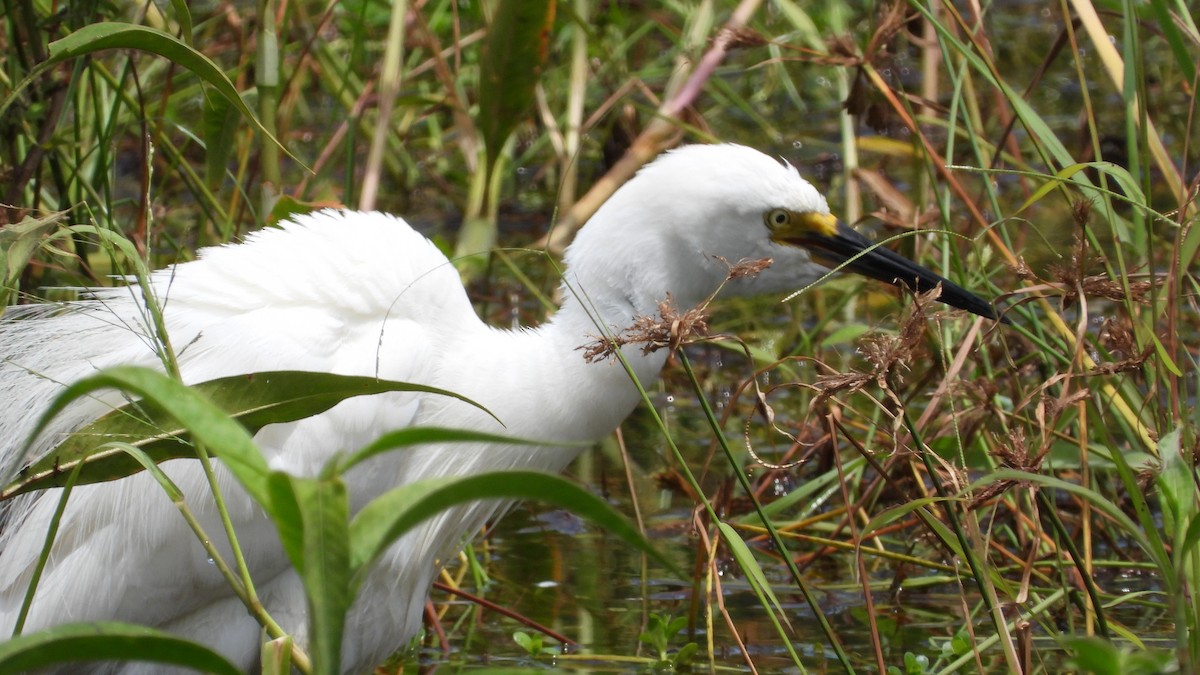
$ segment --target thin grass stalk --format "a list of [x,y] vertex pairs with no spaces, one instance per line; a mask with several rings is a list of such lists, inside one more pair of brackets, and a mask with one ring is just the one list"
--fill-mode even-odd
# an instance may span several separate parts
[[[933,671],[935,675],[952,675],[960,672],[969,662],[973,660],[978,652],[988,649],[1001,640],[999,633],[995,633],[981,640],[972,651],[962,655],[939,670]],[[1063,601],[1067,591],[1061,587],[1027,610],[1029,616],[1039,616]],[[1016,620],[1010,623],[1014,629],[1016,625]],[[1022,670],[1012,670],[1011,673],[1020,673]]]
[[[1089,601],[1085,617],[1087,634],[1091,636],[1094,632],[1093,622],[1097,623],[1101,635],[1107,637],[1109,632],[1093,577],[1092,510],[1090,501],[1083,500],[1080,511],[1082,558],[1079,551],[1073,550],[1075,546],[1073,539],[1066,532],[1056,510],[1049,511],[1050,517],[1057,528],[1061,528],[1060,537],[1066,544],[1072,560],[1081,563],[1080,572],[1087,588]],[[1088,421],[1088,401],[1082,398],[1076,405],[1077,424],[1080,431],[1077,447],[1079,451],[1081,475],[1081,484],[1091,487],[1093,477],[1085,438]]]
[[[962,553],[970,569],[992,622],[1009,670],[1014,673],[1022,672],[1020,661],[1015,651],[1015,647],[1007,626],[991,574],[985,569],[986,561],[973,546],[972,540],[982,541],[977,522],[968,514],[972,530],[969,537],[951,501],[951,497],[940,479],[930,456],[933,451],[923,441],[905,406],[899,412],[925,467],[929,478],[939,496],[945,501],[943,510],[950,523],[950,529],[957,538]],[[893,390],[897,389],[892,381]]]
[[[1135,93],[1127,90],[1125,84],[1125,73],[1126,65],[1108,36],[1108,31],[1103,24],[1091,0],[1070,0],[1071,5],[1091,40],[1092,44],[1113,84],[1123,95],[1136,112],[1132,117],[1144,126],[1149,149],[1158,167],[1172,194],[1183,195],[1182,180],[1163,143],[1160,136],[1149,119],[1142,120],[1144,107]],[[1125,25],[1138,22],[1137,12],[1125,14]],[[1192,205],[1187,211],[1192,213],[1196,207]]]
[[[725,30],[718,33],[705,53],[690,71],[685,67],[687,60],[682,52],[676,59],[680,67],[674,71],[665,89],[664,98],[655,115],[626,151],[622,158],[565,213],[561,213],[555,228],[539,246],[543,244],[552,250],[560,250],[568,239],[618,187],[669,144],[681,125],[679,117],[687,107],[693,104],[725,56],[738,30],[744,28],[763,0],[741,0],[724,26]],[[704,0],[688,17],[689,25],[685,32],[688,45],[702,43],[712,22],[713,4],[711,0]]]
[[1117,475],[1121,482],[1140,528],[1140,532],[1133,533],[1144,537],[1146,551],[1161,576],[1167,597],[1175,602],[1182,590],[1178,582],[1164,538],[1154,513],[1148,502],[1146,494],[1139,484],[1136,471],[1129,465],[1120,449],[1120,444],[1111,438],[1108,426],[1104,424],[1092,425],[1097,437],[1096,443],[1109,449],[1108,458],[1113,464]]
[[[189,192],[208,218],[219,224],[230,222],[231,218],[228,212],[222,208],[218,199],[204,185],[203,179],[198,175],[190,162],[185,161],[184,153],[169,138],[160,125],[154,124],[149,127],[156,141],[154,145],[156,152],[161,152],[169,163],[180,171],[175,175],[187,184]],[[113,89],[113,93],[128,109],[136,111],[137,107],[136,101],[120,83],[121,81],[97,60],[92,60],[91,67]],[[110,230],[112,213],[111,208],[108,212]],[[119,123],[114,116],[112,124]]]
[[[1091,574],[1093,569],[1092,548],[1091,503],[1084,499],[1081,511],[1083,531],[1083,563],[1082,576],[1088,583],[1089,611],[1085,614],[1089,635],[1092,629],[1093,614],[1099,624],[1102,635],[1107,635],[1107,626],[1103,616],[1103,608],[1097,601]],[[1088,87],[1081,85],[1080,90],[1083,98],[1085,118],[1094,157],[1100,158],[1101,154],[1099,133]],[[1087,405],[1082,400],[1077,407],[1080,431],[1078,445],[1080,452],[1082,479],[1085,485],[1090,484],[1091,474],[1085,437]],[[1065,0],[1060,0],[1062,14],[1065,18],[1064,29],[1071,46],[1072,60],[1078,80],[1082,84],[1087,81],[1083,72],[1073,24]],[[1102,188],[1107,188],[1107,175],[1101,174],[1100,178]],[[1111,203],[1106,196],[1105,208],[1111,210]],[[1061,536],[1064,542],[1073,542],[1069,536]],[[1072,554],[1073,561],[1079,562],[1077,555]],[[1057,512],[1051,511],[1051,515],[1057,520]],[[1061,527],[1061,522],[1055,522],[1055,527]]]
[[[253,586],[247,586],[243,577],[239,579],[238,572],[229,566],[187,503],[184,494],[170,478],[140,449],[125,444],[117,443],[138,460],[151,474],[179,512],[208,556],[210,561],[226,581],[232,591],[272,638],[279,638],[287,635],[255,596]],[[291,643],[291,656],[294,666],[303,673],[308,673],[312,670],[308,657],[298,645]],[[84,465],[80,462],[74,471],[80,471]]]
[[[673,438],[665,422],[650,401],[650,397],[619,349],[614,352],[645,403],[655,425],[661,432],[677,464],[685,479],[692,488],[712,523],[719,523],[719,516],[704,493]],[[814,598],[805,585],[800,586],[818,619],[827,629],[827,635],[847,672],[854,672],[848,657],[842,649]],[[777,618],[772,607],[764,601],[764,608],[769,619],[782,639],[784,645],[795,666],[802,672],[807,672]],[[677,352],[685,364],[685,368],[690,372],[690,364],[686,364],[682,349]],[[716,421],[709,410],[710,421]],[[708,407],[701,394],[702,405]],[[694,374],[690,374],[691,379],[695,382]],[[795,565],[789,565],[794,571]],[[780,547],[781,552],[786,550]],[[764,523],[770,522],[764,519]]]
[[[1106,381],[1101,384],[1101,389],[1121,416],[1136,430],[1137,436],[1149,452],[1155,453],[1156,443],[1147,426],[1129,403],[1112,384]],[[961,54],[969,60],[974,60],[973,66],[995,78],[994,83],[1003,89],[1008,99],[1015,103],[1023,103],[998,75],[991,64],[982,61],[949,33],[945,27],[935,24],[943,41],[948,42]],[[1043,308],[1045,317],[1062,337],[1066,338],[1079,350],[1085,369],[1090,370],[1096,368],[1096,362],[1080,347],[1075,333],[1068,328],[1046,298],[1040,296],[1036,302]],[[1065,150],[1052,135],[1036,139],[1040,150],[1043,144],[1051,144],[1050,150],[1056,155],[1066,157]],[[1016,109],[1019,117],[1027,127],[1032,128],[1029,116],[1033,112],[1026,106],[1018,105]],[[982,218],[968,198],[962,201],[977,218]],[[931,16],[925,7],[914,2],[913,6],[928,18]],[[1001,252],[1013,262],[1008,248],[1000,248]],[[961,21],[960,17],[950,5],[945,5],[950,12]],[[887,95],[888,91],[884,87],[880,89]],[[1077,180],[1086,180],[1076,175]],[[876,73],[871,79],[879,78]],[[958,183],[952,182],[952,187]]]
[[[246,606],[253,613],[261,607],[250,572],[240,545],[213,467],[204,444],[195,443],[196,456],[202,467],[212,497],[230,546],[247,597],[250,601]],[[142,299],[153,326],[155,343],[167,374],[175,380],[183,382],[176,355],[167,332],[162,306],[149,279],[149,272],[142,260],[134,257],[136,264],[136,277],[142,292]]]
[[[414,10],[412,17],[420,32],[419,38],[427,41],[430,55],[426,61],[413,67],[408,74],[411,81],[427,70],[432,69],[439,87],[439,94],[446,98],[443,105],[448,106],[451,112],[454,140],[457,145],[468,172],[475,173],[481,164],[479,160],[483,152],[481,134],[470,114],[465,92],[461,59],[462,49],[486,37],[487,29],[480,29],[466,36],[460,36],[458,20],[454,20],[454,37],[452,46],[442,49],[434,31],[430,29],[423,12]],[[441,148],[441,133],[431,135],[430,140],[437,148]],[[446,60],[452,55],[454,60],[453,66]],[[457,16],[457,6],[452,5],[453,10]],[[485,14],[491,5],[485,5]]]
[[[320,81],[327,92],[341,104],[351,124],[346,149],[347,155],[346,166],[357,166],[356,140],[359,133],[367,138],[373,138],[373,132],[378,127],[368,119],[360,102],[371,92],[372,83],[364,84],[351,72],[342,60],[342,56],[335,54],[327,43],[316,43],[313,55],[323,76]],[[383,153],[382,160],[388,171],[397,174],[403,173],[402,159],[408,155],[403,143],[388,124],[385,128],[389,131],[387,151]],[[346,182],[342,190],[345,195],[353,195],[356,190],[355,180],[358,176],[356,171],[346,171]]]
[[[86,70],[87,83],[93,103],[91,117],[94,121],[95,155],[88,178],[80,181],[81,187],[95,192],[95,185],[99,184],[101,188],[97,202],[102,204],[107,218],[111,219],[115,211],[113,178],[109,170],[114,159],[109,150],[116,147],[116,129],[123,104],[122,97],[111,91],[107,107],[100,93],[106,84],[93,65],[98,62],[93,61]],[[79,156],[77,160],[78,171],[82,174],[83,157]],[[81,264],[85,270],[90,271],[85,258],[81,257]],[[80,200],[76,203],[86,203],[80,194]],[[79,148],[83,144],[72,144]],[[76,253],[84,253],[81,249]]]
[[[645,522],[637,496],[633,472],[633,461],[629,454],[621,428],[619,426],[614,433],[621,461],[635,523],[640,534],[646,537]],[[642,624],[639,630],[639,634],[645,630],[650,612],[650,563],[647,555],[641,553],[639,557],[638,574],[640,592]],[[711,630],[709,636],[710,647],[707,651],[710,663],[715,659],[715,652],[711,647]],[[699,535],[703,540],[707,541],[707,536],[702,528],[697,528]],[[636,648],[639,654],[644,644],[639,640]]]
[[81,472],[83,464],[79,463],[72,471],[63,487],[54,513],[49,524],[42,548],[22,602],[11,637],[15,638],[21,634],[43,573],[51,553],[68,500]]
[[[879,673],[886,673],[887,669],[882,650],[882,643],[877,622],[873,596],[868,573],[862,552],[862,540],[855,521],[855,515],[849,505],[853,503],[847,487],[846,475],[841,458],[841,454],[835,450],[832,454],[838,474],[842,495],[843,503],[847,505],[846,520],[854,547],[856,568],[861,582],[871,642]],[[834,433],[833,416],[828,414],[827,419],[829,434],[832,438]]]
[[[1101,636],[1107,639],[1111,637],[1100,596],[1100,591],[1096,586],[1089,558],[1085,558],[1076,545],[1071,534],[1059,516],[1057,507],[1043,489],[1036,489],[1036,496],[1039,510],[1050,523],[1052,528],[1058,536],[1060,544],[1065,548],[1083,583],[1089,600],[1085,613],[1089,626],[1094,618]],[[1083,515],[1090,515],[1090,511],[1084,510]]]
[[[162,306],[155,289],[150,282],[150,273],[145,261],[137,255],[129,241],[118,233],[94,228],[78,227],[76,231],[91,231],[101,236],[101,242],[109,248],[110,254],[116,260],[118,249],[126,261],[134,265],[136,282],[140,288],[144,314],[142,320],[151,328],[155,347],[165,371],[172,379],[183,382],[176,355],[167,331]],[[228,540],[247,596],[251,601],[248,607],[253,614],[261,604],[258,600],[250,573],[240,546],[211,462],[203,444],[195,443],[195,449]]]
[[[749,481],[728,444],[727,440],[687,357],[683,350],[677,350],[676,354],[687,375],[716,440],[722,449],[741,487],[751,501],[755,511],[785,563],[794,581],[809,605],[842,666],[851,674],[855,671],[841,643],[789,554],[783,540],[773,522],[764,512]],[[766,607],[768,615],[777,628],[781,630],[770,607]],[[716,514],[704,500],[714,522],[717,522]],[[791,651],[790,642],[781,631],[789,650]],[[698,490],[696,494],[704,494]],[[671,447],[676,448],[672,441]],[[689,481],[691,475],[688,469]]]

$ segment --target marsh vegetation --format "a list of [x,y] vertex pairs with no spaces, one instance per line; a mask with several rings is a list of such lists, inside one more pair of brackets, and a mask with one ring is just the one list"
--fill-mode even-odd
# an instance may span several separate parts
[[580,643],[571,646],[443,590],[434,590],[437,630],[391,664],[552,666],[605,671],[662,667],[891,672],[1200,672],[1200,489],[1195,468],[1198,447],[1197,170],[1196,91],[1200,44],[1193,7],[1180,0],[965,3],[611,2],[305,1],[118,3],[7,1],[1,4],[0,73],[0,301],[72,300],[78,289],[190,258],[198,247],[226,242],[299,211],[335,204],[401,213],[456,259],[481,314],[495,325],[536,325],[553,305],[561,247],[619,179],[661,150],[679,142],[737,141],[784,157],[823,191],[840,217],[997,304],[1013,325],[999,326],[857,278],[832,277],[780,305],[779,298],[713,303],[703,332],[686,333],[664,376],[620,433],[571,467],[571,477],[614,502],[684,575],[679,576],[566,509],[523,504],[447,569],[441,584],[485,596]]

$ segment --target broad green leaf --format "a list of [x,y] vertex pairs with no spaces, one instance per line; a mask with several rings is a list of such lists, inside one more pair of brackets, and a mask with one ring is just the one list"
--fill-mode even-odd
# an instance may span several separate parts
[[285,552],[293,566],[302,578],[305,574],[305,542],[303,513],[290,475],[277,471],[271,473],[267,482],[271,505],[269,512]]
[[313,672],[317,675],[338,675],[341,671],[341,648],[346,615],[353,601],[349,563],[349,501],[344,483],[339,478],[311,479],[291,477],[290,481],[299,507],[302,522],[304,563],[302,577],[308,599],[310,644],[313,660]]
[[550,36],[553,27],[556,3],[552,0],[500,0],[483,46],[480,67],[479,126],[485,142],[489,173],[509,135],[534,102],[536,86],[547,58]]
[[[133,366],[117,366],[73,383],[58,396],[42,416],[31,434],[30,442],[37,436],[50,420],[72,402],[102,389],[117,389],[143,399],[139,404],[146,408],[156,408],[159,414],[172,417],[199,442],[220,455],[224,464],[257,502],[265,506],[269,505],[266,483],[269,470],[260,452],[246,429],[198,392],[155,370]],[[62,465],[45,467],[39,462],[37,471],[46,485],[51,485],[72,467]],[[28,467],[19,472],[16,480],[0,496],[6,497],[30,489],[27,480],[34,470]],[[118,457],[135,471],[141,467],[122,450],[109,448],[105,451],[107,456]]]
[[[193,437],[186,422],[149,398],[118,408],[76,432],[52,451],[25,469],[0,495],[1,499],[32,490],[61,485],[66,473],[78,462],[85,462],[86,466],[80,478],[80,484],[117,479],[140,470],[140,465],[119,448],[97,447],[107,441],[119,440],[142,449],[159,463],[168,459],[196,456],[190,442]],[[401,391],[430,393],[449,396],[479,407],[474,402],[447,391],[421,385],[386,381],[373,378],[293,371],[276,371],[223,378],[195,385],[192,389],[252,434],[268,424],[291,422],[318,414],[351,397]],[[220,453],[221,449],[210,444],[210,450]]]
[[115,622],[69,624],[14,638],[0,644],[0,675],[17,675],[56,665],[94,661],[133,660],[185,667],[204,673],[239,675],[239,669],[219,654],[207,647],[151,628]]
[[553,504],[591,521],[673,570],[675,566],[644,538],[631,523],[600,498],[561,477],[534,471],[502,471],[468,476],[424,480],[396,488],[370,502],[353,519],[350,530],[351,551],[350,564],[358,584],[369,565],[392,543],[421,522],[453,506],[484,499],[529,500]]

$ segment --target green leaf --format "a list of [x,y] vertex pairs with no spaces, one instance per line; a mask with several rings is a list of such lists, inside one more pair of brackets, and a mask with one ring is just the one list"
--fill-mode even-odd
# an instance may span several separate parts
[[191,72],[229,102],[269,140],[295,159],[265,128],[242,99],[221,68],[205,55],[174,36],[150,27],[119,22],[101,22],[88,25],[48,45],[49,58],[31,71],[0,105],[1,116],[23,89],[54,66],[68,60],[99,51],[115,49],[132,49],[156,54]]
[[957,501],[959,500],[936,497],[925,497],[906,502],[897,506],[888,508],[871,518],[864,527],[860,537],[867,540],[876,531],[914,511],[931,505]]
[[266,220],[268,224],[275,225],[292,219],[296,216],[311,213],[331,206],[331,202],[306,202],[287,194],[281,194],[274,202]]
[[970,635],[965,628],[957,631],[955,635],[948,643],[951,653],[955,656],[960,656],[973,650],[973,643]]
[[[133,366],[118,366],[85,378],[71,385],[57,397],[43,415],[30,436],[30,442],[37,436],[50,420],[72,402],[101,389],[118,389],[143,399],[139,404],[145,409],[157,410],[159,418],[173,417],[196,440],[221,456],[223,462],[252,497],[261,504],[268,505],[267,478],[269,470],[247,430],[198,392],[155,370]],[[0,496],[6,497],[31,489],[30,476],[37,473],[39,485],[50,485],[65,478],[62,474],[75,464],[45,467],[40,461],[34,468],[28,467],[19,472],[16,480]],[[101,451],[107,457],[121,457],[119,461],[132,468],[129,474],[141,469],[140,465],[120,448],[108,448]],[[129,443],[153,455],[148,446]],[[57,457],[57,451],[50,456]]]
[[718,527],[732,554],[754,590],[762,598],[766,598],[784,623],[790,625],[787,616],[760,566],[750,550],[733,527],[723,522],[718,522]]
[[527,652],[529,656],[534,657],[538,656],[543,648],[542,639],[540,635],[531,635],[521,631],[515,631],[512,635],[514,642]]
[[679,649],[672,659],[673,666],[677,669],[687,666],[693,659],[699,650],[699,645],[694,642],[689,642]]
[[146,627],[114,622],[69,624],[31,634],[18,636],[0,644],[0,675],[16,675],[59,664],[112,660],[135,660],[191,668],[199,672],[238,675],[241,671],[219,654],[202,645]]
[[911,652],[906,652],[904,656],[905,672],[909,675],[921,675],[927,672],[929,663],[927,656],[914,654]]
[[1065,645],[1075,652],[1069,664],[1083,673],[1091,673],[1095,675],[1122,675],[1121,666],[1121,653],[1115,646],[1104,640],[1097,638],[1083,638],[1078,637],[1064,639]]
[[1011,469],[1000,469],[977,480],[970,486],[970,490],[976,490],[994,482],[1006,480],[1029,482],[1047,488],[1062,490],[1088,500],[1096,508],[1113,520],[1125,533],[1128,537],[1148,554],[1162,570],[1170,568],[1170,561],[1164,558],[1161,549],[1152,545],[1145,532],[1117,505],[1094,490],[1050,476]]
[[350,530],[351,549],[350,564],[356,579],[360,581],[366,569],[388,546],[415,526],[444,510],[457,505],[487,499],[532,500],[559,506],[589,520],[650,556],[674,572],[676,567],[644,538],[631,523],[600,498],[561,477],[534,471],[503,471],[460,477],[431,479],[408,484],[390,491],[370,502],[353,519]]
[[479,124],[486,146],[489,173],[494,165],[509,135],[534,102],[535,88],[547,58],[551,30],[553,26],[556,3],[552,0],[500,0],[482,48],[479,100]]
[[1148,4],[1152,11],[1156,20],[1155,29],[1161,32],[1176,59],[1176,63],[1182,74],[1182,80],[1186,82],[1194,82],[1196,78],[1196,63],[1195,56],[1189,53],[1185,36],[1180,30],[1180,25],[1191,27],[1193,32],[1190,36],[1194,42],[1196,38],[1194,24],[1184,24],[1181,18],[1173,14],[1166,0],[1149,0]]
[[186,0],[170,0],[170,4],[175,14],[179,24],[181,37],[189,46],[193,44],[192,34],[193,26],[192,18]]
[[1172,374],[1176,377],[1182,377],[1183,373],[1157,335],[1150,333],[1149,337],[1153,343],[1160,363]]
[[270,496],[270,513],[285,552],[297,572],[302,578],[305,574],[305,539],[303,514],[292,481],[292,477],[282,472],[271,472],[268,481],[268,488]]
[[346,616],[353,601],[349,563],[349,501],[344,483],[338,478],[317,480],[289,477],[303,525],[303,570],[301,574],[305,586],[309,610],[309,630],[313,660],[313,673],[317,675],[338,675],[341,671],[341,648]]
[[[224,97],[214,97],[208,96],[203,107],[203,137],[205,145],[205,183],[209,189],[216,189],[224,178],[227,162],[236,141],[236,133],[241,110]],[[247,108],[251,108],[253,100],[243,102]],[[248,98],[257,92],[247,92]]]
[[1162,512],[1165,529],[1175,537],[1181,537],[1185,531],[1196,518],[1198,501],[1200,495],[1195,482],[1193,470],[1181,452],[1181,428],[1177,427],[1162,436],[1157,445],[1162,467],[1156,478],[1156,483],[1163,506]]
[[[139,471],[140,465],[120,449],[96,447],[105,441],[117,439],[142,449],[157,462],[173,458],[194,457],[191,428],[169,410],[148,398],[116,409],[76,432],[51,452],[23,470],[0,495],[4,499],[28,491],[61,485],[66,475],[76,463],[86,462],[79,484],[117,479]],[[421,385],[386,381],[373,378],[293,371],[276,371],[222,378],[195,385],[191,389],[202,398],[206,399],[252,434],[268,424],[290,422],[318,414],[351,397],[401,391],[431,393],[453,397],[483,409],[475,403],[451,392]],[[220,447],[210,444],[210,450],[220,453]]]
[[65,212],[57,212],[38,218],[27,217],[17,223],[9,224],[0,229],[0,315],[12,301],[17,289],[22,272],[32,257],[41,246],[47,233],[56,228],[58,224],[65,216]]
[[861,337],[870,330],[870,327],[864,323],[853,322],[842,325],[820,341],[820,347],[830,347],[838,345],[854,343]]

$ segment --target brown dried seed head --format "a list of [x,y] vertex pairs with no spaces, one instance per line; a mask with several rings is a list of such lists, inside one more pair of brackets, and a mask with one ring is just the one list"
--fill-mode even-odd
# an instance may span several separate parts
[[773,260],[770,258],[756,259],[744,259],[731,266],[727,278],[730,280],[755,277],[768,268],[773,264]]

